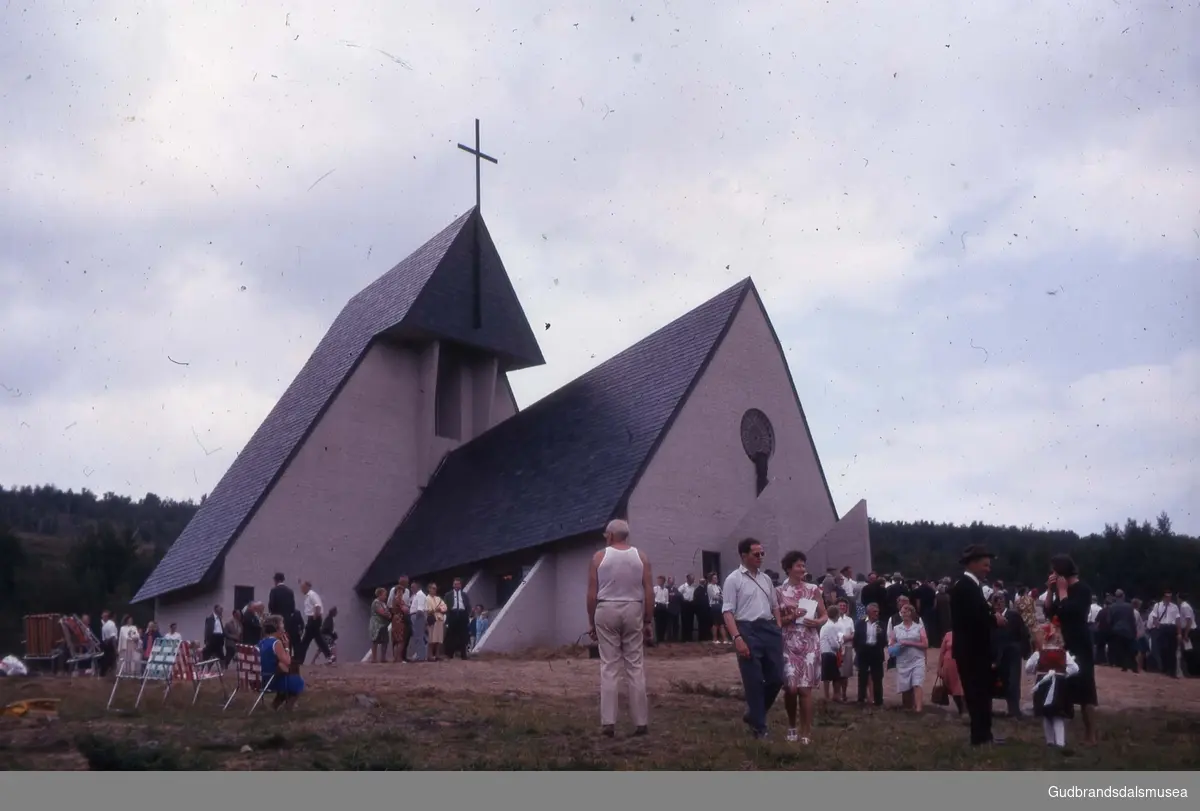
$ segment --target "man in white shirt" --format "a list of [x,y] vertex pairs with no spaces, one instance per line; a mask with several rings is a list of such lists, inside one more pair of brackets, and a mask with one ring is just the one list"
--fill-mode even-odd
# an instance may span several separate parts
[[303,606],[302,611],[304,622],[304,632],[297,651],[297,658],[301,663],[305,662],[310,644],[315,641],[317,645],[319,652],[325,656],[327,662],[332,661],[332,654],[321,632],[321,628],[324,616],[324,609],[322,600],[309,581],[303,581],[299,587],[303,596]]
[[223,610],[222,605],[214,605],[212,613],[205,619],[203,635],[204,648],[200,659],[207,661],[216,659],[222,661],[224,667],[226,650],[224,629]]
[[734,642],[748,710],[743,718],[756,739],[765,739],[767,735],[766,715],[776,699],[784,683],[783,642],[778,598],[773,583],[761,569],[764,552],[761,543],[752,538],[744,538],[737,546],[743,564],[728,576],[724,584],[722,609],[725,627]]
[[832,699],[845,702],[848,682],[842,674],[842,667],[839,659],[844,659],[844,647],[853,635],[853,627],[847,627],[847,621],[841,610],[847,603],[843,600],[827,608],[828,621],[819,630],[819,647],[821,655],[821,675],[824,686],[825,700],[830,700],[832,690]]
[[1197,643],[1200,639],[1200,634],[1197,630],[1195,611],[1190,603],[1182,593],[1179,597],[1180,617],[1180,644],[1183,650],[1182,657],[1184,668],[1184,675],[1192,678],[1200,677],[1200,657],[1197,650]]
[[1147,624],[1152,643],[1151,659],[1158,664],[1160,672],[1172,678],[1177,678],[1178,674],[1177,652],[1181,635],[1181,619],[1179,606],[1174,602],[1172,592],[1164,592],[1162,600],[1155,605],[1151,611]]
[[876,602],[866,606],[866,617],[857,623],[854,632],[853,643],[858,662],[858,704],[865,704],[868,690],[868,679],[872,685],[874,706],[883,706],[884,653],[887,645],[887,636],[879,621],[880,608]]
[[162,638],[175,641],[182,641],[182,637],[177,628],[177,623],[173,622],[169,624],[169,631]]
[[668,607],[669,599],[669,591],[666,585],[666,576],[659,575],[653,590],[654,602],[653,610],[655,629],[655,639],[658,644],[662,644],[666,639],[670,623],[670,619]]
[[411,628],[406,661],[413,662],[426,662],[427,643],[426,638],[427,603],[427,596],[418,582],[414,581],[410,585],[410,597],[409,604]]
[[677,589],[682,599],[680,642],[692,642],[696,622],[696,606],[693,600],[697,592],[697,587],[693,574],[689,573],[685,576],[685,582]]
[[468,658],[469,628],[471,606],[469,594],[464,590],[461,578],[454,578],[451,590],[446,594],[447,614],[445,625],[445,654],[447,659],[453,659],[456,652],[460,653],[463,660]]
[[853,578],[853,570],[851,566],[844,566],[840,571],[842,582],[838,584],[844,591],[847,597],[852,601],[857,599],[858,593],[861,589],[861,585]]
[[106,676],[115,663],[117,655],[117,640],[119,632],[117,626],[108,610],[103,610],[101,616],[101,643],[102,655],[99,665],[100,677]]

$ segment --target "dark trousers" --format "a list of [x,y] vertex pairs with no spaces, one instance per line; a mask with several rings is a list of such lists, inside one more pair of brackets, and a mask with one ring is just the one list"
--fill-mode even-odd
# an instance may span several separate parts
[[1155,647],[1158,652],[1158,659],[1161,671],[1165,675],[1174,678],[1177,674],[1177,629],[1173,626],[1156,628]]
[[1185,675],[1193,678],[1200,677],[1200,629],[1192,629],[1188,635],[1192,649],[1183,653]]
[[310,644],[315,642],[319,650],[328,660],[332,659],[332,654],[321,632],[321,620],[315,617],[311,617],[306,621],[297,651],[296,656],[301,663],[305,662]]
[[874,696],[873,700],[876,706],[883,706],[884,650],[880,645],[868,647],[863,647],[858,654],[858,702],[865,703],[867,693],[868,679],[872,683]]
[[405,629],[405,637],[406,643],[401,650],[401,660],[405,662],[409,662],[408,653],[408,646],[407,641],[413,639],[413,628],[411,615],[407,613],[403,615],[403,622]]
[[296,656],[301,641],[304,635],[304,626],[301,617],[298,613],[290,617],[284,618],[284,628],[287,635],[290,648],[291,655]]
[[1020,715],[1021,655],[1019,648],[1012,646],[1008,646],[1001,651],[998,663],[998,669],[1004,685],[1004,696],[1009,716],[1014,717]]
[[[715,614],[707,601],[707,594],[697,597],[698,602],[695,608],[696,621],[699,641],[704,642],[712,640],[712,618]],[[719,607],[715,610],[719,613]]]
[[973,746],[988,743],[992,740],[992,711],[993,689],[990,663],[985,661],[981,664],[973,663],[966,667],[963,662],[958,663],[963,687],[964,699],[970,719],[970,741]]
[[201,656],[201,660],[206,661],[217,659],[224,663],[225,657],[225,638],[223,634],[221,635],[213,634],[205,643]]
[[109,639],[101,642],[101,649],[102,653],[97,666],[101,677],[106,676],[115,665],[117,657],[117,639]]
[[783,643],[781,630],[773,619],[737,623],[738,631],[749,648],[749,658],[737,657],[747,705],[747,721],[756,733],[766,733],[766,716],[783,686],[784,680]]
[[461,653],[461,658],[465,660],[468,656],[467,649],[469,638],[469,612],[464,609],[451,609],[447,615],[445,635],[445,654],[447,659],[452,659],[456,652]]
[[1110,664],[1119,667],[1124,671],[1132,670],[1137,673],[1138,668],[1135,656],[1135,640],[1114,634],[1109,641],[1108,651]]
[[661,644],[666,640],[668,634],[670,622],[670,616],[667,607],[663,605],[656,604],[654,608],[654,614],[656,641]]
[[680,641],[685,642],[691,642],[693,639],[693,630],[695,625],[696,613],[694,604],[690,601],[684,601],[681,610],[680,619],[681,623],[680,630]]
[[1109,645],[1109,637],[1108,633],[1095,628],[1092,632],[1092,637],[1094,653],[1094,660],[1097,665],[1105,665],[1112,664],[1109,658],[1108,643]]

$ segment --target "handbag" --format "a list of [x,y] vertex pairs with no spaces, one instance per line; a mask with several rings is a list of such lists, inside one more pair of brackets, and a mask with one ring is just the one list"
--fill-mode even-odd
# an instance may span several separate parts
[[947,687],[939,674],[931,692],[931,700],[935,705],[942,706],[946,706],[950,703],[950,699]]

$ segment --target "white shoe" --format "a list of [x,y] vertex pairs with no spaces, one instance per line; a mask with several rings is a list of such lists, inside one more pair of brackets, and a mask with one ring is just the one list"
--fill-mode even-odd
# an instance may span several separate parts
[[795,742],[799,740],[799,737],[796,729],[792,728],[787,730],[786,739],[789,742]]

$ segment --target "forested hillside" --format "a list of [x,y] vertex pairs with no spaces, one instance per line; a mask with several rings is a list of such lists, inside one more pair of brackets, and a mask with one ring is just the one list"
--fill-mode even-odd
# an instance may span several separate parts
[[[0,488],[0,655],[21,652],[21,618],[24,614],[45,612],[98,614],[105,607],[119,614],[129,611],[128,601],[190,519],[199,505],[162,499],[152,493],[137,501],[125,496],[64,491],[52,486]],[[966,526],[925,522],[870,522],[874,567],[881,572],[899,571],[906,576],[938,577],[957,573],[959,552],[969,543],[986,542],[999,556],[994,565],[994,575],[1010,583],[1044,584],[1051,554],[1068,551],[1079,562],[1086,580],[1098,591],[1124,588],[1131,596],[1156,597],[1164,587],[1196,595],[1200,590],[1200,540],[1175,534],[1165,513],[1153,524],[1130,519],[1122,526],[1110,525],[1103,534],[1081,537],[1074,532],[973,524]],[[131,609],[140,624],[150,617],[148,605]]]

